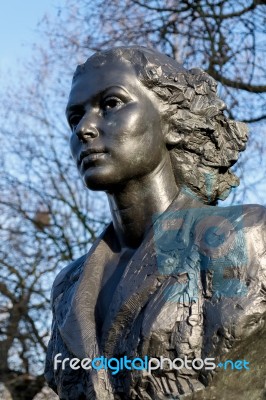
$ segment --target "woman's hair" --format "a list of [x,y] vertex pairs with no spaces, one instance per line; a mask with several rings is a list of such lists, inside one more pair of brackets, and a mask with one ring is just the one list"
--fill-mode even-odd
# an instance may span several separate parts
[[83,64],[78,67],[74,75],[73,80],[85,69],[87,63],[101,65],[116,59],[126,60],[132,64],[142,84],[153,91],[164,103],[162,119],[170,125],[172,144],[168,146],[176,181],[179,186],[185,185],[198,195],[205,203],[216,205],[218,199],[224,200],[228,195],[232,187],[238,186],[239,180],[236,175],[231,172],[230,168],[237,161],[240,151],[244,151],[247,140],[247,128],[245,124],[228,119],[223,112],[227,106],[217,95],[217,84],[215,80],[201,69],[195,68],[188,71],[180,64],[170,57],[148,48],[136,46],[119,47],[96,53]]

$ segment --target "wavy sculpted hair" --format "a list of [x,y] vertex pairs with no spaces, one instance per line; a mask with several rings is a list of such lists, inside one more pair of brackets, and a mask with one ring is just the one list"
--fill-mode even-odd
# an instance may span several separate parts
[[168,123],[173,143],[168,146],[176,181],[179,186],[185,185],[197,195],[204,203],[215,205],[218,199],[224,200],[230,192],[231,188],[239,185],[239,178],[229,170],[238,159],[239,153],[245,149],[248,135],[246,124],[228,119],[223,112],[226,108],[225,104],[217,95],[217,84],[215,80],[201,69],[195,68],[188,70],[171,58],[154,50],[138,46],[130,46],[128,47],[119,47],[95,53],[83,64],[78,66],[74,75],[73,80],[85,69],[88,63],[102,65],[115,59],[120,59],[131,63],[135,70],[138,78],[142,84],[151,90],[160,98],[164,105],[162,119]]

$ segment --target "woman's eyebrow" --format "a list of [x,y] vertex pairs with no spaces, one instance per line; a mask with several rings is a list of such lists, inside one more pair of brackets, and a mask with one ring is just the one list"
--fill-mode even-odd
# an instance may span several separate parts
[[106,93],[115,89],[118,89],[123,91],[127,93],[128,96],[130,96],[130,94],[127,89],[123,86],[117,85],[114,85],[110,86],[106,88],[100,92],[98,93],[101,95],[105,95]]
[[112,85],[91,95],[89,99],[83,103],[77,104],[71,104],[67,105],[66,110],[66,114],[67,114],[72,111],[75,111],[84,107],[84,106],[88,101],[88,100],[92,103],[96,101],[101,97],[105,95],[114,90],[119,90],[125,92],[128,97],[132,97],[129,92],[124,86],[116,85]]
[[82,107],[83,109],[83,105],[81,104],[73,104],[71,105],[67,105],[66,109],[65,111],[66,115],[70,113],[72,111],[76,111],[81,109]]

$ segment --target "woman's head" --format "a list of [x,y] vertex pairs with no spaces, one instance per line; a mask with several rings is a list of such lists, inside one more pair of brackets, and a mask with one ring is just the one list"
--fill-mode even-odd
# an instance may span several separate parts
[[238,178],[230,171],[230,167],[237,161],[239,152],[244,150],[247,139],[247,129],[245,124],[230,120],[224,116],[223,111],[226,107],[223,101],[219,99],[216,93],[217,84],[210,76],[200,69],[187,70],[179,63],[167,56],[150,49],[136,46],[130,47],[120,47],[97,53],[88,59],[85,64],[78,67],[74,75],[73,80],[86,69],[86,64],[102,65],[117,59],[129,62],[133,67],[140,82],[158,96],[161,101],[162,119],[169,132],[167,145],[170,155],[176,180],[178,185],[185,185],[195,192],[205,203],[215,204],[218,199],[225,199],[229,193],[231,188],[239,184]]

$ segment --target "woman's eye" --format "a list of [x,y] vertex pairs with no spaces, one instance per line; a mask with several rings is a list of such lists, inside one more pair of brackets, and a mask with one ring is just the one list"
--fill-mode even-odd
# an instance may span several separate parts
[[82,118],[82,115],[78,114],[74,114],[70,116],[69,119],[69,125],[73,128],[75,128],[79,123]]
[[104,100],[102,106],[104,111],[107,111],[113,109],[119,108],[124,103],[119,98],[112,96],[114,97],[109,97]]

